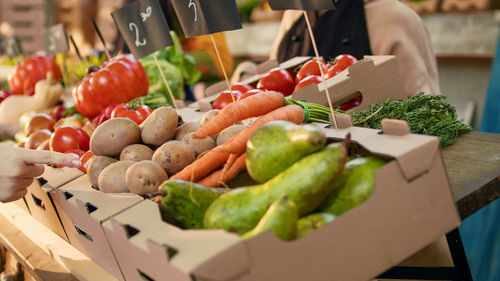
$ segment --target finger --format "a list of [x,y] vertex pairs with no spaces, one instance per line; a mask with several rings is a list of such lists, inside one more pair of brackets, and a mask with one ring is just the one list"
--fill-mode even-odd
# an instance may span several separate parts
[[41,164],[24,164],[23,172],[21,176],[24,177],[32,177],[30,178],[38,177],[42,175],[44,171],[44,166]]
[[31,185],[33,183],[34,179],[34,178],[23,177],[21,178],[13,178],[14,180],[13,184],[15,189],[18,191],[25,189]]
[[71,167],[79,167],[81,164],[80,160],[76,157],[74,155],[61,153],[53,151],[45,150],[32,150],[26,149],[23,154],[23,158],[26,164],[44,164],[59,165]]

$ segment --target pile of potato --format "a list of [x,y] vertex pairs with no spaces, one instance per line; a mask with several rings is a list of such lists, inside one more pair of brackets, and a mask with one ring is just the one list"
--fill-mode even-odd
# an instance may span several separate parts
[[148,195],[156,192],[159,186],[172,175],[178,172],[195,160],[197,156],[225,142],[244,129],[245,125],[235,125],[226,129],[216,136],[208,137],[204,139],[195,139],[191,136],[202,125],[215,117],[219,110],[213,110],[206,113],[200,121],[189,122],[178,127],[179,119],[176,111],[169,107],[162,107],[155,110],[140,126],[130,119],[124,118],[113,118],[101,124],[93,133],[90,140],[90,149],[95,155],[89,161],[87,165],[87,173],[94,188],[106,192],[131,192],[141,195]]

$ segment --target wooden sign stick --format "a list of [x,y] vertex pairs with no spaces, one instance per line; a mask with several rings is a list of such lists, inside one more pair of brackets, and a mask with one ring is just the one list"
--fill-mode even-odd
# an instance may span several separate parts
[[80,60],[80,61],[84,61],[83,60],[81,56],[78,48],[71,34],[69,35],[70,41],[71,41],[77,55]]
[[170,96],[172,100],[173,105],[176,110],[178,109],[173,93],[170,88],[166,78],[157,58],[156,54],[154,53],[152,53],[152,55],[155,61],[157,67],[162,77],[163,81],[166,86]]
[[111,56],[109,52],[105,41],[100,31],[94,18],[91,19],[91,20],[99,38],[100,38],[101,43],[103,44],[104,50],[108,60],[112,57]]
[[326,83],[326,79],[323,68],[321,66],[321,61],[316,43],[316,42],[312,29],[308,15],[306,11],[304,11],[304,15],[307,25],[313,46],[316,57],[316,59],[318,62],[318,67],[320,68],[321,76],[323,81],[323,85],[325,89],[325,91],[330,109],[331,109],[332,118],[334,122],[335,129],[337,129],[338,128],[333,106],[332,103],[328,88]]
[[231,96],[234,103],[236,100],[233,93],[231,89],[231,85],[229,80],[224,66],[222,60],[216,43],[214,38],[213,34],[210,34],[211,39],[217,55],[218,59],[224,75],[227,85],[228,89],[231,93]]

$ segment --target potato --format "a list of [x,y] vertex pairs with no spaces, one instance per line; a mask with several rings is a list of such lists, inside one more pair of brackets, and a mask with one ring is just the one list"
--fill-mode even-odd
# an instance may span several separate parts
[[205,113],[203,117],[200,120],[200,125],[202,126],[212,120],[212,119],[221,111],[217,109],[213,109]]
[[221,131],[218,136],[216,144],[217,146],[226,143],[227,141],[235,136],[248,127],[244,125],[233,125]]
[[139,144],[133,144],[126,147],[121,151],[120,156],[120,161],[130,160],[133,161],[151,160],[152,159],[153,151],[152,149],[145,145]]
[[167,142],[161,146],[155,151],[153,155],[152,160],[158,162],[166,171],[169,175],[173,175],[180,171],[186,166],[195,160],[195,154],[189,146],[182,142],[176,140],[172,140]]
[[139,195],[148,195],[153,193],[157,191],[159,186],[169,178],[167,174],[161,165],[154,161],[148,160],[137,162],[129,167],[126,172],[126,182],[129,189],[132,192]]
[[141,125],[141,136],[143,143],[150,145],[159,146],[173,138],[178,122],[178,117],[177,113],[173,108],[167,107],[161,107],[155,110],[154,110],[152,114],[147,117]]
[[126,182],[126,172],[129,167],[136,163],[135,161],[119,161],[109,165],[103,170],[99,176],[98,180],[98,184],[101,191],[107,193],[121,193],[130,192]]
[[209,136],[203,139],[199,139],[193,138],[194,132],[190,133],[189,133],[183,138],[182,142],[187,144],[192,149],[196,156],[197,156],[203,152],[210,150],[216,146],[216,144],[213,138]]
[[194,122],[189,122],[182,125],[177,128],[175,132],[174,139],[177,140],[181,141],[184,137],[186,134],[197,131],[200,127],[200,123],[197,121],[192,121]]
[[141,134],[141,131],[138,125],[133,121],[127,118],[113,118],[106,121],[96,128],[90,140],[90,149],[95,155],[102,156],[112,156],[119,155],[123,148],[131,144],[139,143]]
[[115,162],[117,162],[118,161],[114,159],[106,156],[93,156],[88,160],[87,165],[87,175],[89,178],[94,188],[99,189],[98,182],[98,180],[99,176],[104,169],[105,168],[109,165]]

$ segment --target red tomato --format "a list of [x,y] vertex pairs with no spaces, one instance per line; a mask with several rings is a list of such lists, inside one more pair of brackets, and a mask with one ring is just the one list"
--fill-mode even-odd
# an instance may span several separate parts
[[61,127],[55,130],[50,139],[50,149],[53,151],[61,152],[63,153],[70,150],[74,149],[78,149],[84,151],[89,150],[89,146],[90,138],[86,132],[79,128],[74,127],[70,126],[64,126],[66,127]]
[[108,105],[123,103],[140,96],[147,95],[149,84],[146,73],[140,62],[134,59],[133,55],[123,54],[110,59],[102,68],[94,72],[90,73],[77,84],[73,91],[73,100],[78,111],[86,117],[93,118],[100,114]]
[[90,150],[84,153],[84,154],[80,156],[81,166],[79,168],[82,172],[87,173],[86,167],[87,169],[87,163],[92,156],[94,156],[94,155]]
[[134,105],[134,106],[126,104],[120,104],[115,107],[114,108],[111,114],[111,118],[122,117],[124,117],[130,119],[135,122],[139,125],[152,113],[152,111],[148,106],[144,105]]
[[263,77],[260,80],[257,85],[258,89],[281,92],[286,96],[292,95],[294,88],[295,84],[293,79],[291,75],[287,71],[280,68],[274,68],[268,73]]
[[59,82],[62,76],[61,71],[56,62],[54,57],[39,54],[26,58],[14,69],[13,73],[8,76],[8,84],[13,94],[24,95],[32,95],[34,92],[34,86],[38,81],[46,78],[47,72],[52,71],[55,81]]
[[244,95],[239,91],[235,90],[231,91],[226,90],[226,91],[221,92],[217,98],[212,102],[212,108],[222,110],[224,107],[233,102],[233,97],[231,96],[234,96],[234,100],[238,100],[240,96]]
[[312,59],[308,61],[307,61],[299,70],[296,75],[295,79],[295,83],[299,83],[301,81],[305,78],[311,75],[321,76],[320,66],[325,72],[326,70],[326,66],[325,62],[316,60],[317,59]]
[[335,76],[342,71],[339,66],[335,64],[330,68],[327,71],[325,75],[326,80],[327,79],[331,78]]
[[63,105],[59,105],[55,107],[50,114],[57,121],[63,118],[64,116],[63,114],[65,110],[66,112],[66,107]]
[[236,83],[231,86],[231,90],[236,91],[238,91],[244,94],[248,91],[254,89],[252,86],[246,84],[240,83]]
[[238,100],[241,100],[253,95],[260,93],[261,93],[265,92],[259,89],[253,89],[248,91],[238,98]]
[[362,96],[358,96],[356,97],[341,105],[340,104],[340,109],[344,111],[346,111],[359,105],[361,105],[360,104],[362,100]]
[[311,84],[318,84],[322,82],[324,80],[320,77],[322,76],[313,75],[311,75],[303,79],[298,83],[297,83],[295,87],[294,92]]
[[351,65],[358,61],[354,56],[347,54],[342,54],[338,56],[334,59],[335,66],[336,65],[342,70],[346,69],[347,68]]

